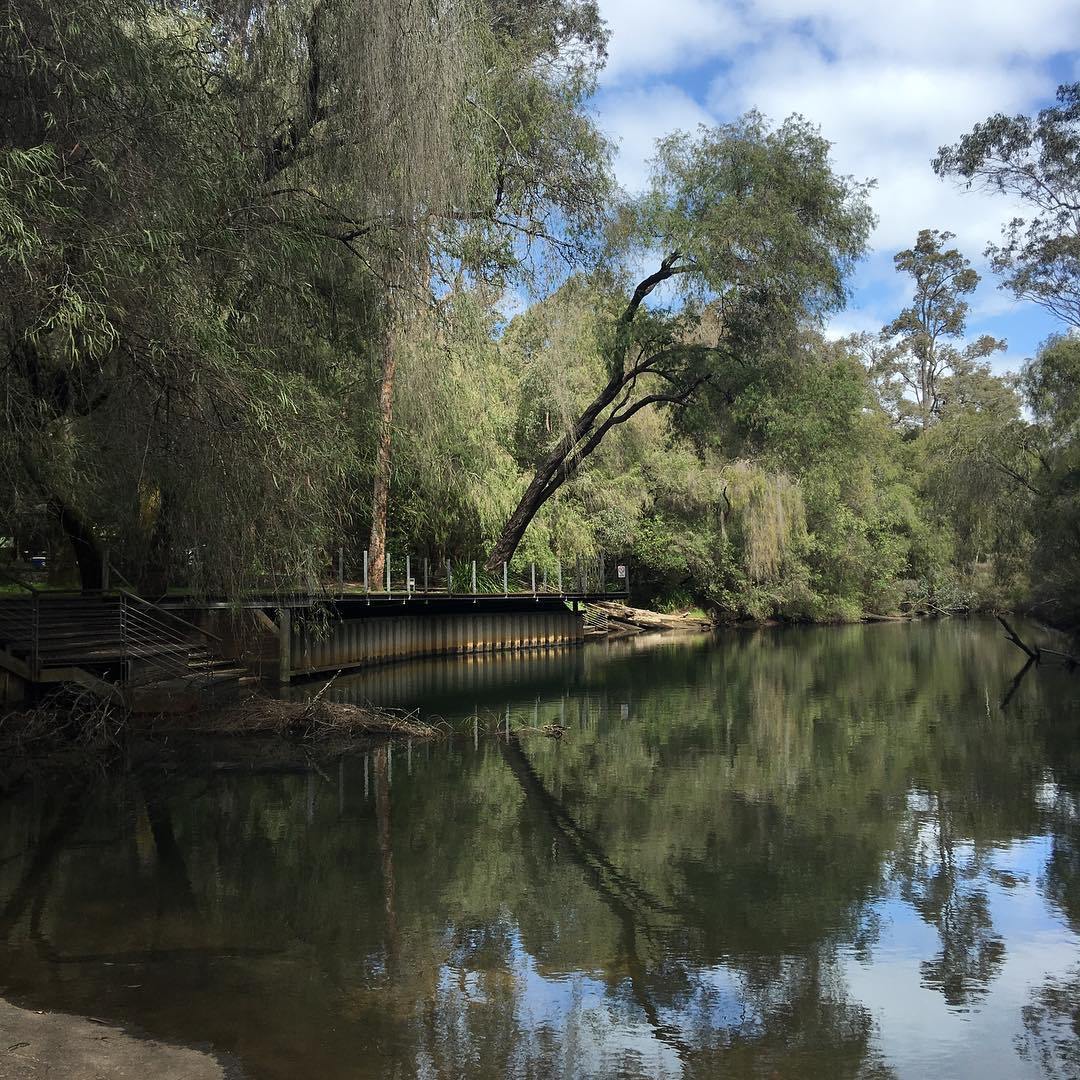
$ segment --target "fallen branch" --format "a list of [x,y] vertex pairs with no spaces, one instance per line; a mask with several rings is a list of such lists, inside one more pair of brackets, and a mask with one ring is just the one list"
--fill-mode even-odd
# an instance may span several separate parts
[[1003,627],[1009,640],[1020,649],[1037,665],[1040,663],[1040,652],[1038,647],[1033,648],[1028,646],[1007,621],[1000,613],[996,617]]

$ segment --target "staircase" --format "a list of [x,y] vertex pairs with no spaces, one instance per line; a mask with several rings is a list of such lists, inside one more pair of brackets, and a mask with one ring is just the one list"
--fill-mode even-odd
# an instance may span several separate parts
[[196,699],[227,697],[255,680],[245,668],[230,660],[222,659],[220,639],[164,609],[129,593],[97,597],[43,592],[24,585],[27,594],[0,598],[0,665],[31,684],[76,683],[104,698],[131,708],[167,709],[184,701],[189,708]]

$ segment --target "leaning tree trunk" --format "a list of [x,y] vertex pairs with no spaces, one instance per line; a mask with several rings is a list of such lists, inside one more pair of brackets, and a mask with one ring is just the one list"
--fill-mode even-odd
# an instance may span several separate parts
[[53,496],[49,501],[50,510],[55,514],[64,533],[72,548],[79,574],[80,587],[83,592],[101,591],[103,581],[104,557],[97,539],[90,528],[69,504],[57,496]]
[[[660,283],[686,270],[677,265],[682,256],[675,250],[662,260],[659,269],[639,282],[617,322],[607,366],[611,373],[608,381],[539,464],[527,488],[503,528],[485,563],[486,570],[493,571],[512,559],[530,523],[547,500],[577,471],[611,429],[625,422],[648,406],[660,403],[683,405],[700,385],[710,377],[706,374],[693,376],[684,382],[663,369],[664,361],[676,355],[679,350],[666,347],[639,359],[628,369],[626,360],[632,341],[632,326],[641,304]],[[633,392],[638,378],[649,374],[658,375],[678,389],[649,393],[634,399]]]
[[373,485],[372,518],[369,542],[370,576],[376,584],[383,580],[385,573],[386,545],[389,499],[392,465],[393,396],[398,347],[398,329],[392,300],[387,301],[387,323],[383,345],[383,366],[379,397],[378,441]]

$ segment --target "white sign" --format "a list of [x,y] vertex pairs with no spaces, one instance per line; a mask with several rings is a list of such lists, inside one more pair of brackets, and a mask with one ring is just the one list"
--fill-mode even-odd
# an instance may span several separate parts
[[620,579],[625,579],[627,575],[627,567],[621,564],[617,566],[617,577]]

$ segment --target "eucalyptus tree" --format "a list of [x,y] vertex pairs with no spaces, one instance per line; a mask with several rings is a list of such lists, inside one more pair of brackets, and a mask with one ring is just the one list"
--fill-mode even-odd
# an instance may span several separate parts
[[[612,229],[612,243],[625,269],[597,282],[604,296],[598,329],[605,379],[588,403],[549,444],[488,556],[489,569],[512,557],[537,511],[583,464],[611,431],[653,405],[683,406],[692,401],[719,404],[725,397],[725,378],[739,365],[752,365],[770,345],[845,302],[845,277],[863,252],[873,218],[866,200],[868,185],[837,175],[830,164],[827,141],[807,121],[794,116],[775,129],[753,112],[734,123],[688,135],[680,132],[659,141],[650,186],[644,196],[625,207]],[[664,285],[673,286],[678,302],[662,308],[649,305]],[[627,268],[652,259],[656,268],[633,284]]]
[[987,249],[993,270],[1004,278],[1002,284],[1018,298],[1034,301],[1068,324],[1080,327],[1080,82],[1059,86],[1056,103],[1033,116],[995,114],[977,125],[955,145],[941,147],[932,164],[938,176],[959,178],[968,185],[1015,197],[1031,210],[1031,217],[1015,217],[1005,225],[1001,244],[990,244]]
[[900,252],[893,258],[897,271],[910,275],[914,284],[912,303],[880,331],[879,346],[872,360],[872,373],[880,385],[882,397],[899,420],[926,428],[939,419],[945,406],[963,402],[966,383],[977,381],[982,359],[1005,348],[1005,342],[984,334],[966,345],[959,344],[965,335],[969,305],[965,297],[975,292],[981,277],[957,249],[946,246],[955,234],[925,229],[920,231],[913,247]]

